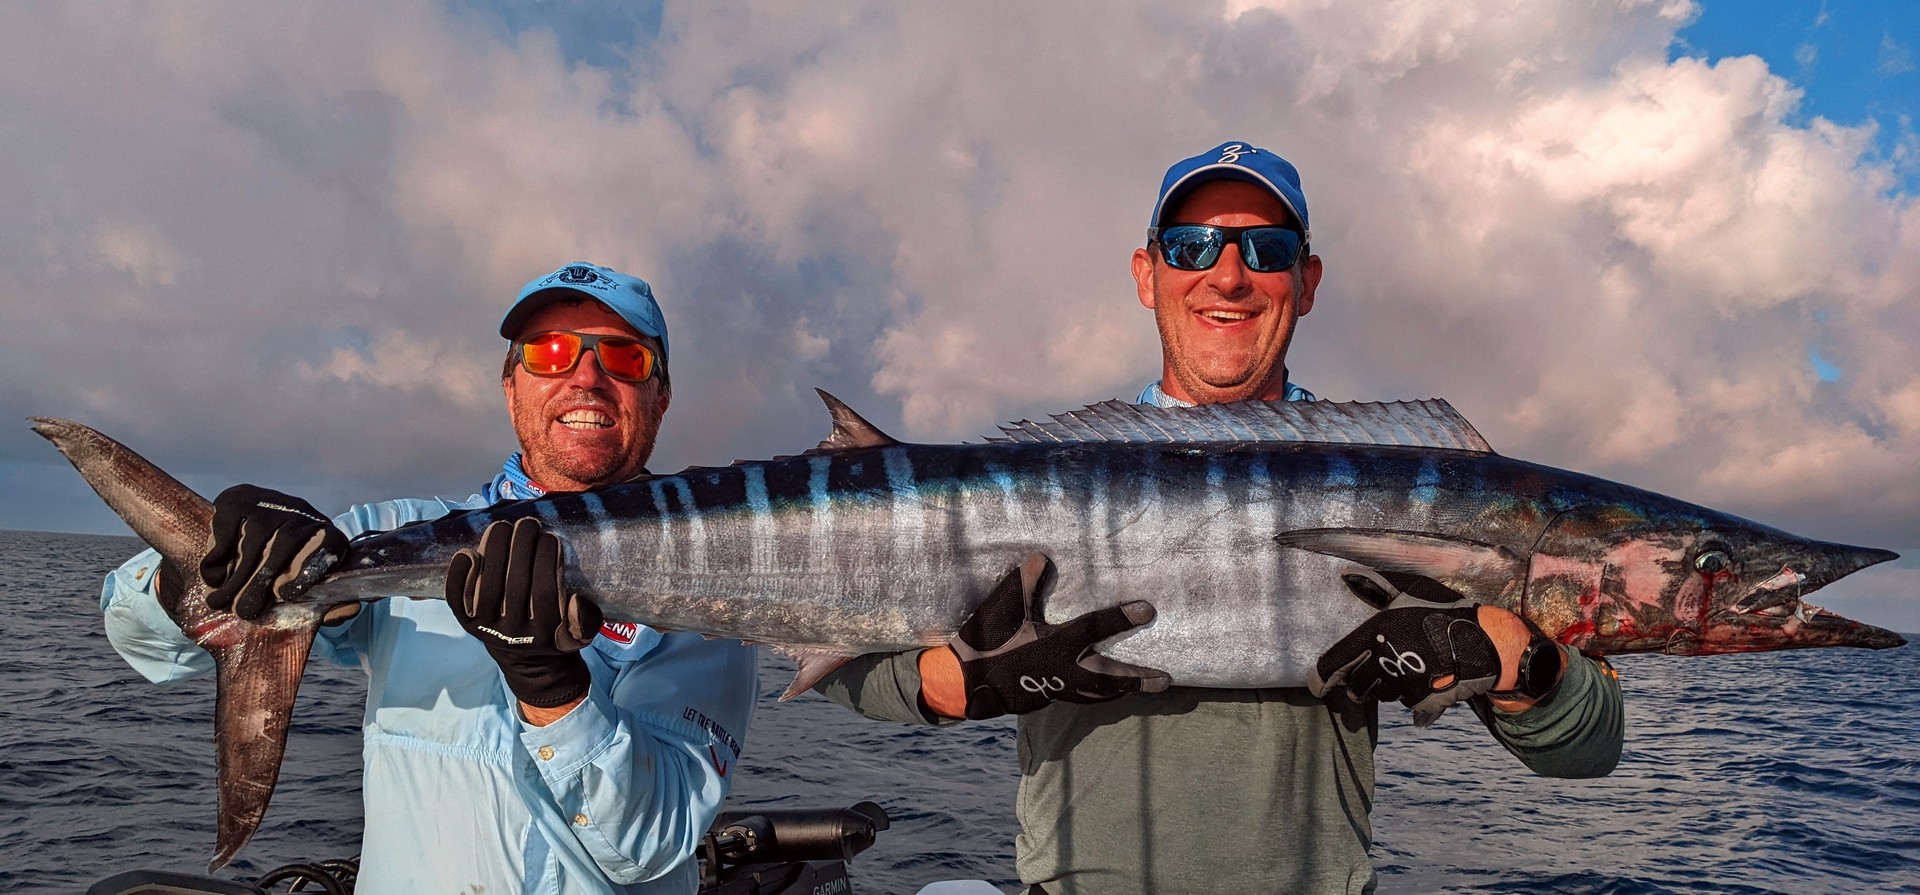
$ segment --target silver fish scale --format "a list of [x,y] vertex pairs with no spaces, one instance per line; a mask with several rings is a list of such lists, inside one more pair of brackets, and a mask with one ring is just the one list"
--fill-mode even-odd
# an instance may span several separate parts
[[1110,401],[1055,415],[1045,422],[1024,420],[1000,426],[1001,436],[985,438],[988,443],[1054,443],[1293,442],[1403,446],[1493,453],[1485,439],[1443,399],[1378,403],[1288,402],[1254,401],[1183,408],[1167,408]]

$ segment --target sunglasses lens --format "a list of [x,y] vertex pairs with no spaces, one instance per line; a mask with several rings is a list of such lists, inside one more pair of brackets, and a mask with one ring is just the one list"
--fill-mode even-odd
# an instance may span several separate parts
[[1241,239],[1243,259],[1249,269],[1259,272],[1276,272],[1288,269],[1295,263],[1301,249],[1301,235],[1298,231],[1277,227],[1264,227],[1245,231]]
[[618,338],[601,337],[596,347],[596,352],[603,369],[612,376],[635,381],[642,381],[650,376],[653,363],[653,354],[647,346],[637,341]]
[[1185,225],[1165,228],[1159,235],[1164,261],[1171,267],[1182,270],[1195,271],[1208,269],[1216,262],[1224,242],[1223,235],[1216,228],[1200,226]]
[[550,375],[564,372],[572,368],[580,356],[582,343],[579,337],[565,332],[541,333],[522,342],[521,348],[522,364],[528,372],[543,375]]

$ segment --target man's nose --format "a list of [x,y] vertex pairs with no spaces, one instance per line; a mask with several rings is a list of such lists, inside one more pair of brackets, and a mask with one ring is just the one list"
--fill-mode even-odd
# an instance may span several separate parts
[[601,365],[596,351],[592,349],[584,349],[569,377],[569,383],[585,388],[606,384],[611,380]]
[[1207,280],[1212,289],[1224,297],[1238,297],[1251,292],[1251,271],[1246,267],[1237,241],[1223,247],[1215,263],[1208,271]]

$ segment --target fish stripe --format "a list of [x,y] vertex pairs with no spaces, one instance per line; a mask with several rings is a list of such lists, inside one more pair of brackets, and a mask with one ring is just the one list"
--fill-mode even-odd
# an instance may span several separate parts
[[753,465],[744,468],[744,488],[751,521],[752,549],[749,561],[749,573],[758,575],[774,574],[778,571],[777,534],[769,500],[765,466]]
[[1440,471],[1438,465],[1432,457],[1423,457],[1415,481],[1415,485],[1410,494],[1411,500],[1430,509],[1438,499],[1438,485],[1440,481]]
[[686,511],[678,514],[680,534],[685,538],[684,552],[673,554],[686,557],[681,567],[701,575],[708,571],[707,556],[707,535],[703,518],[694,502],[692,485],[682,476],[674,476],[667,481],[679,503]]
[[834,511],[828,484],[832,457],[828,455],[815,455],[808,458],[808,491],[811,509],[808,542],[807,567],[809,574],[821,574],[831,569],[832,562],[831,549],[833,545]]

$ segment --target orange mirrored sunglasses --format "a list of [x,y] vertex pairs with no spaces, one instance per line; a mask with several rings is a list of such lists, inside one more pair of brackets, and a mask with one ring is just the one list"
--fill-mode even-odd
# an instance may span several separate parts
[[527,371],[539,375],[553,375],[567,373],[573,369],[585,351],[593,351],[602,369],[611,377],[637,382],[646,380],[653,375],[655,355],[647,345],[633,338],[596,335],[567,331],[551,331],[533,334],[518,341],[520,362]]

